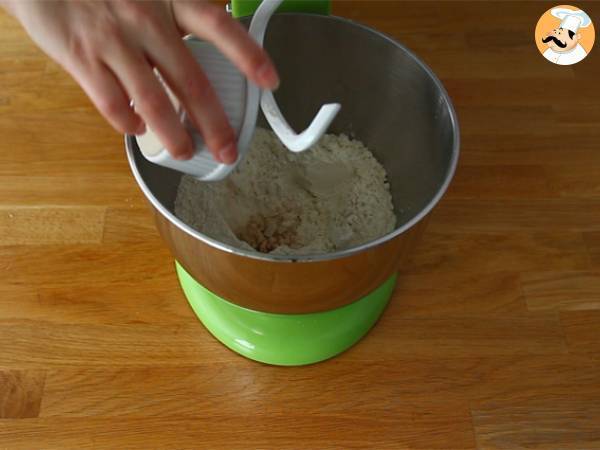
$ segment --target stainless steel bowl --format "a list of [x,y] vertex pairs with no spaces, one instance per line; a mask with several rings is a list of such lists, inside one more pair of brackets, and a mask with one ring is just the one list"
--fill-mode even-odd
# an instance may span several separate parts
[[373,29],[339,17],[304,14],[279,14],[272,17],[264,44],[276,64],[283,82],[275,95],[284,115],[295,128],[303,130],[321,104],[328,101],[341,102],[342,109],[331,128],[330,132],[350,134],[365,143],[387,170],[397,217],[397,226],[394,231],[374,241],[339,252],[295,257],[274,256],[237,249],[197,232],[174,216],[174,203],[181,174],[149,162],[141,155],[134,137],[126,136],[127,155],[134,175],[155,213],[158,229],[177,260],[196,280],[214,293],[238,305],[261,311],[280,313],[302,313],[322,311],[352,303],[370,292],[405,265],[425,225],[425,218],[445,192],[454,174],[459,152],[459,130],[455,111],[443,86],[430,69],[401,44]]

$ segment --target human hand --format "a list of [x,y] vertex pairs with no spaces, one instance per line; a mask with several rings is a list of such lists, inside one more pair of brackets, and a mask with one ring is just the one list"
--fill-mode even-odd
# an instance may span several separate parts
[[[182,36],[190,34],[212,42],[251,80],[262,88],[273,89],[279,82],[277,73],[268,55],[248,34],[241,24],[229,17],[223,9],[206,1],[169,0],[155,1],[109,0],[84,1],[0,0],[7,10],[17,18],[37,45],[67,70],[81,86],[98,109],[117,131],[124,133],[142,134],[147,124],[176,159],[188,159],[193,156],[192,142],[159,81],[153,72],[154,66],[181,102],[217,161],[230,164],[237,159],[236,136],[214,91],[204,73],[182,41]],[[130,107],[130,99],[135,103],[135,110]]]

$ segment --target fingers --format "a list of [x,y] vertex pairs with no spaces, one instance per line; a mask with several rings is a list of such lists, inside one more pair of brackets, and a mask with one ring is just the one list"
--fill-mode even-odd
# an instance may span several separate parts
[[232,164],[237,160],[236,136],[217,96],[209,81],[189,51],[175,33],[171,36],[167,35],[148,37],[150,44],[146,50],[171,88],[184,105],[193,122],[200,132],[207,146],[216,160],[228,164]]
[[145,130],[145,125],[140,116],[133,111],[129,104],[129,99],[125,92],[118,81],[108,68],[99,62],[96,67],[90,68],[80,64],[77,69],[72,70],[72,74],[76,80],[84,90],[96,107],[115,129],[124,134],[142,134]]
[[[236,137],[222,106],[207,77],[184,44],[172,22],[167,24],[144,3],[132,3],[136,8],[121,8],[117,10],[123,22],[128,24],[134,17],[138,27],[112,28],[98,56],[102,70],[96,70],[93,77],[86,73],[79,75],[78,80],[101,112],[121,132],[141,134],[145,123],[150,128],[174,158],[187,159],[193,155],[192,141],[161,84],[152,71],[152,65],[156,66],[167,83],[181,101],[192,121],[202,135],[207,146],[218,161],[233,164],[237,160]],[[263,88],[274,89],[279,81],[275,68],[266,53],[248,34],[243,26],[228,16],[225,11],[206,2],[172,2],[172,14],[179,28],[212,42],[250,79]],[[134,100],[135,112],[129,105],[129,99]],[[136,29],[135,33],[126,30]]]
[[275,89],[279,83],[279,78],[275,67],[267,54],[248,33],[246,29],[238,22],[230,17],[223,9],[207,2],[177,1],[173,3],[173,14],[176,22],[180,28],[186,32],[212,42],[226,56],[251,80],[261,87],[267,89]]
[[118,77],[134,103],[136,111],[143,117],[146,123],[154,132],[161,142],[175,159],[190,159],[193,154],[192,141],[175,111],[165,91],[151,69],[149,64],[140,51],[125,45],[115,45],[106,50],[105,60],[117,77]]

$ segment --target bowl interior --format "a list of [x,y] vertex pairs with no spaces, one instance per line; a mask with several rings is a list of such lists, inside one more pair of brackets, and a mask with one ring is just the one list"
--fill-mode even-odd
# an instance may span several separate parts
[[[403,228],[433,206],[445,189],[454,171],[458,150],[458,130],[453,110],[446,93],[430,70],[398,43],[373,30],[341,18],[304,14],[278,14],[271,19],[266,36],[265,46],[275,62],[283,82],[275,95],[285,117],[296,130],[304,129],[322,104],[332,101],[341,103],[342,107],[329,132],[344,133],[363,141],[387,171],[398,221],[396,231]],[[181,173],[149,163],[141,156],[134,139],[130,139],[132,159],[149,191],[162,206],[172,214]],[[258,125],[267,126],[261,115]]]

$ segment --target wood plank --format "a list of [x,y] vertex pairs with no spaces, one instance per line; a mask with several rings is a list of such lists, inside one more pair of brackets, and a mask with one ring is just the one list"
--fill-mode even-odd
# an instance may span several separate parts
[[[462,130],[460,163],[462,167],[469,165],[488,165],[492,166],[501,165],[536,165],[543,162],[544,167],[555,166],[560,167],[570,165],[577,161],[577,167],[590,166],[597,166],[600,162],[600,154],[597,150],[597,144],[600,139],[600,133],[591,127],[583,132],[570,132],[561,136],[555,131],[549,131],[543,135],[534,135],[530,133],[515,133],[510,130],[506,130],[502,133],[492,135],[479,132],[476,128],[472,129]],[[555,145],[559,137],[568,140],[573,146],[566,152],[563,147]]]
[[128,246],[117,243],[108,245],[81,244],[65,246],[55,245],[36,246],[34,258],[30,246],[18,246],[0,247],[0,283],[13,284],[28,284],[47,287],[85,286],[93,283],[99,287],[119,283],[132,283],[173,274],[173,259],[159,238],[147,241]]
[[374,417],[353,417],[333,415],[322,415],[308,416],[289,412],[285,415],[266,416],[255,411],[241,411],[233,415],[216,415],[205,411],[205,418],[189,418],[178,416],[167,418],[49,418],[15,422],[9,426],[0,423],[0,440],[12,449],[29,449],[43,442],[46,449],[87,448],[108,448],[147,449],[149,444],[154,449],[169,449],[196,448],[200,445],[212,449],[243,450],[251,448],[297,449],[299,441],[306,448],[337,448],[354,449],[365,448],[365,444],[380,449],[446,449],[449,441],[461,449],[475,449],[470,416],[464,409],[455,409],[451,416],[444,415],[447,408],[442,407],[442,412],[407,409],[402,420],[387,420]]
[[[0,144],[0,162],[8,161],[15,162],[48,161],[103,159],[124,160],[123,150],[124,146],[122,136],[116,132],[97,114],[89,114],[89,107],[79,110],[74,108],[64,110],[56,111],[51,114],[45,111],[29,111],[21,113],[4,114],[0,115],[0,134],[3,138]],[[14,151],[23,148],[31,148],[31,151]],[[65,130],[77,130],[77,132],[65,132]]]
[[[488,411],[519,406],[538,407],[552,401],[555,405],[573,403],[600,402],[600,367],[595,360],[584,355],[562,354],[564,355],[534,355],[526,358],[512,357],[508,358],[504,357],[476,360],[466,369],[459,370],[462,375],[472,371],[468,377],[455,379],[453,387],[449,388],[438,382],[446,397],[462,396],[469,398],[472,410]],[[453,376],[452,366],[449,365],[448,379]]]
[[41,73],[45,70],[46,62],[38,57],[20,54],[9,57],[3,57],[1,61],[0,70],[0,75],[2,75],[10,72],[25,73]]
[[492,109],[487,105],[484,106],[463,106],[458,109],[459,117],[462,122],[467,124],[479,133],[491,134],[497,132],[498,128],[498,123],[502,123],[507,117],[510,117],[510,133],[546,134],[550,129],[554,133],[560,133],[560,130],[567,126],[559,122],[551,106],[496,106]]
[[574,402],[564,402],[548,401],[536,406],[517,406],[486,410],[473,410],[473,421],[476,432],[478,448],[493,449],[519,448],[552,450],[557,449],[593,449],[600,448],[600,429],[597,424],[600,416],[600,408],[597,402],[584,401]]
[[526,191],[528,198],[556,198],[561,191],[559,187],[553,187],[551,179],[542,165],[499,165],[495,166],[483,165],[460,165],[447,195],[453,199],[468,199],[472,198],[479,199],[484,198],[490,200],[516,198]]
[[373,24],[378,28],[404,30],[421,27],[425,31],[441,30],[458,34],[463,33],[464,28],[459,25],[466,24],[472,25],[467,29],[479,32],[491,29],[500,30],[509,29],[531,39],[530,28],[544,11],[538,4],[525,2],[511,1],[502,2],[506,8],[519,8],[520,14],[513,18],[509,15],[497,14],[490,15],[488,22],[482,23],[480,18],[490,14],[490,5],[485,2],[464,1],[458,2],[425,3],[415,2],[389,2],[389,0],[358,0],[351,2],[341,2],[333,4],[333,9],[335,14]]
[[19,177],[58,177],[62,178],[73,177],[80,177],[87,174],[93,177],[100,176],[109,176],[127,178],[131,177],[131,172],[128,164],[125,159],[115,160],[103,158],[99,159],[61,160],[21,162],[13,161],[5,161],[0,166],[0,176]]
[[400,273],[392,301],[388,309],[390,313],[402,318],[422,318],[435,317],[440,318],[472,316],[481,318],[488,317],[522,316],[527,314],[527,307],[522,296],[519,274],[511,272],[481,273],[470,273],[463,274],[453,271],[447,273],[441,272],[434,275],[427,273],[416,274],[412,273]]
[[29,305],[35,305],[38,300],[38,294],[37,289],[33,286],[18,284],[12,285],[5,283],[0,283],[0,320],[16,318],[17,317],[27,316],[28,310],[31,310]]
[[600,232],[592,232],[588,233],[584,233],[584,241],[587,247],[588,253],[590,257],[591,263],[594,268],[600,268]]
[[[197,321],[176,325],[131,324],[125,325],[80,325],[45,323],[42,328],[32,321],[8,320],[0,323],[0,351],[0,366],[15,367],[43,367],[69,365],[119,366],[160,364],[167,365],[194,365],[208,358],[218,361],[227,361],[239,357],[217,343]],[[478,318],[434,319],[399,319],[388,314],[381,319],[381,328],[376,328],[358,345],[339,357],[352,361],[395,360],[399,355],[448,357],[553,354],[563,354],[566,350],[557,318],[504,318],[483,320]]]
[[15,199],[19,199],[20,204],[29,206],[42,204],[59,205],[127,206],[135,201],[140,207],[144,201],[138,187],[130,176],[120,175],[104,175],[96,174],[92,172],[75,176],[35,176],[27,178],[20,176],[0,176],[0,198],[4,200],[11,199],[8,204],[13,204]]
[[[589,259],[585,253],[586,248],[580,233],[556,232],[525,232],[521,231],[491,232],[466,232],[462,233],[437,231],[448,225],[443,216],[440,220],[440,213],[436,212],[430,222],[430,229],[436,230],[426,232],[414,255],[411,268],[406,272],[427,274],[448,273],[477,273],[503,272],[508,269],[516,271],[541,270],[577,270],[589,268]],[[449,226],[458,227],[454,223]]]
[[477,29],[473,30],[466,30],[465,34],[467,46],[471,49],[484,50],[498,52],[515,52],[528,53],[531,49],[531,41],[524,38],[524,33],[517,28],[509,29],[513,32],[507,33],[501,33],[501,28],[493,26],[486,30]]
[[[598,66],[598,61],[595,57],[595,59],[589,59],[586,64],[578,64],[573,66],[573,70],[575,74],[576,78],[578,82],[592,82],[596,79],[596,75]],[[585,7],[587,12],[595,15],[596,17],[600,12],[597,3],[593,2],[588,2]]]
[[[90,134],[87,142],[78,142],[78,138],[71,141],[67,140],[45,141],[41,139],[36,143],[26,142],[22,136],[12,139],[12,143],[0,142],[0,162],[19,163],[24,165],[41,161],[61,161],[69,160],[86,161],[109,160],[125,162],[124,145],[121,135],[115,134],[110,130],[104,130],[97,139],[95,134]],[[24,146],[33,146],[37,146],[36,153],[14,151]],[[107,136],[112,136],[109,142],[99,142]],[[0,127],[1,131],[5,132],[9,127]],[[50,171],[47,175],[53,175]],[[14,134],[20,133],[10,132]]]
[[[587,129],[588,128],[597,127],[598,123],[600,120],[600,112],[597,106],[594,102],[587,101],[583,103],[563,102],[554,106],[556,113],[556,118],[559,123],[569,124],[573,126]],[[582,88],[586,82],[584,81],[581,87],[577,82],[577,88]]]
[[207,359],[215,361],[228,361],[241,357],[227,349],[215,340],[195,318],[184,324],[131,324],[109,325],[46,323],[41,327],[38,321],[22,320],[3,320],[0,324],[0,367],[12,369],[40,369],[61,366],[145,366],[154,365],[177,366],[198,364]]
[[[479,79],[497,80],[516,79],[528,83],[534,79],[557,79],[566,82],[574,80],[574,74],[571,68],[564,68],[567,70],[549,70],[547,61],[530,51],[526,52],[505,52],[502,56],[503,64],[498,64],[498,55],[486,49],[463,51],[465,50],[438,50],[433,53],[425,52],[421,48],[420,57],[428,65],[443,79],[448,78],[459,78],[468,80]],[[488,113],[494,115],[495,108],[487,108]],[[485,125],[480,120],[477,125]],[[518,123],[517,128],[525,126]],[[497,117],[507,117],[503,114]],[[520,70],[515,70],[516,66]],[[540,112],[539,117],[543,117]]]
[[532,311],[590,310],[600,310],[600,272],[545,272],[537,273],[523,273],[523,291],[528,309]]
[[[332,414],[349,417],[376,417],[382,420],[401,420],[410,409],[437,410],[440,406],[421,396],[403,392],[415,388],[413,376],[408,375],[407,371],[393,369],[387,374],[384,365],[343,364],[319,365],[290,373],[282,368],[234,361],[220,364],[204,364],[192,367],[152,367],[116,369],[58,369],[50,371],[44,396],[42,417],[148,417],[180,415],[187,417],[204,417],[208,411],[218,411],[223,414],[234,415],[242,411],[256,411],[269,416],[288,413],[290,403],[294,404],[294,412],[308,416]],[[457,398],[448,401],[447,408],[464,408],[466,403]],[[408,376],[409,387],[398,388],[398,380]],[[381,374],[376,382],[372,378],[376,373]],[[398,392],[390,397],[390,392]]]
[[584,231],[600,231],[600,211],[597,200],[576,198],[564,199],[528,199],[524,197],[509,199],[499,199],[491,202],[485,199],[455,199],[447,198],[441,202],[435,210],[429,225],[429,230],[442,232],[447,231],[449,226],[455,232],[493,232],[546,231],[570,233]]
[[[180,367],[140,367],[119,368],[67,367],[48,370],[42,413],[42,417],[148,417],[180,415],[188,417],[204,417],[207,411],[219,411],[224,414],[235,414],[241,410],[259,411],[268,415],[285,414],[292,402],[296,413],[311,416],[318,414],[332,414],[379,417],[388,420],[399,419],[407,408],[437,408],[436,399],[442,397],[449,407],[468,403],[478,409],[489,409],[517,405],[534,405],[539,401],[589,401],[600,398],[600,369],[592,359],[569,355],[533,355],[527,358],[498,356],[493,358],[453,358],[439,357],[423,358],[399,355],[395,364],[379,361],[370,362],[335,360],[294,370],[256,364],[240,359],[218,363],[205,360],[196,366]],[[542,380],[536,377],[540,373],[546,373]]]
[[0,106],[0,112],[5,113],[19,111],[63,111],[67,109],[83,109],[91,115],[95,114],[94,106],[74,80],[53,62],[48,59],[42,71],[31,71],[27,72],[17,71],[0,73],[0,84],[5,88],[4,92],[9,102]]
[[105,222],[103,239],[105,243],[128,243],[143,242],[149,239],[156,240],[158,233],[155,224],[153,213],[149,206],[141,208],[135,207],[132,203],[132,207],[124,208],[108,208]]
[[[541,106],[547,108],[548,113],[552,112],[551,105],[563,105],[567,104],[576,109],[583,106],[585,110],[594,105],[593,99],[583,95],[578,95],[581,89],[593,91],[593,80],[586,80],[570,85],[559,79],[544,79],[544,83],[525,83],[519,79],[504,79],[498,80],[484,79],[444,78],[444,85],[451,95],[457,106],[463,106],[490,107],[490,105],[506,107],[524,107]],[[503,38],[508,34],[500,33],[493,31]],[[550,100],[548,96],[548,92],[553,92]],[[504,131],[513,132],[512,128]],[[554,130],[548,130],[551,135]]]
[[420,54],[442,50],[461,50],[465,51],[467,46],[465,33],[457,33],[454,31],[442,30],[438,29],[424,30],[417,35],[411,30],[398,26],[395,22],[386,23],[386,32],[393,36],[401,44]]
[[77,244],[100,243],[102,239],[105,213],[104,207],[33,207],[8,207],[0,205],[0,245]]
[[546,171],[550,180],[551,189],[563,197],[591,198],[600,199],[600,165],[589,165],[577,163],[578,164],[568,164],[546,168]]
[[560,313],[561,322],[565,335],[569,351],[575,353],[600,353],[600,333],[598,332],[600,325],[600,310],[594,310],[590,311],[564,311]]
[[410,355],[420,357],[437,357],[498,356],[548,354],[561,354],[567,352],[558,319],[553,316],[528,317],[478,318],[480,317],[413,319],[402,319],[393,314],[384,314],[378,324],[362,342],[348,351],[343,357],[349,360],[369,361],[376,360],[394,360],[400,355]]
[[[510,106],[495,108],[491,108],[483,106],[464,106],[457,109],[461,125],[467,123],[469,127],[461,127],[461,137],[466,139],[475,136],[482,136],[486,140],[496,139],[501,143],[507,136],[514,140],[516,136],[521,136],[521,143],[515,142],[518,147],[529,146],[541,139],[550,140],[555,147],[557,142],[569,142],[569,149],[578,147],[576,142],[588,142],[599,133],[598,127],[586,122],[560,121],[556,110],[548,109],[542,106],[531,106],[527,107],[515,106]],[[506,129],[499,130],[483,119],[485,118],[502,123],[502,117],[509,117],[513,120],[512,116],[526,122],[514,127],[508,125]],[[572,153],[568,152],[571,164],[574,160]],[[564,146],[560,145],[560,149],[565,157]],[[527,113],[530,109],[532,116],[529,120]],[[570,141],[572,136],[575,141]]]
[[0,320],[11,319],[33,320],[43,322],[82,324],[155,324],[194,323],[196,319],[182,292],[173,270],[171,274],[145,279],[132,283],[97,284],[92,283],[77,285],[70,284],[65,286],[51,287],[42,286],[38,288],[20,285],[8,285],[0,286]]
[[38,417],[40,409],[40,405],[43,393],[45,380],[45,372],[33,370],[24,371],[6,370],[0,370],[0,419],[14,419],[33,418]]

